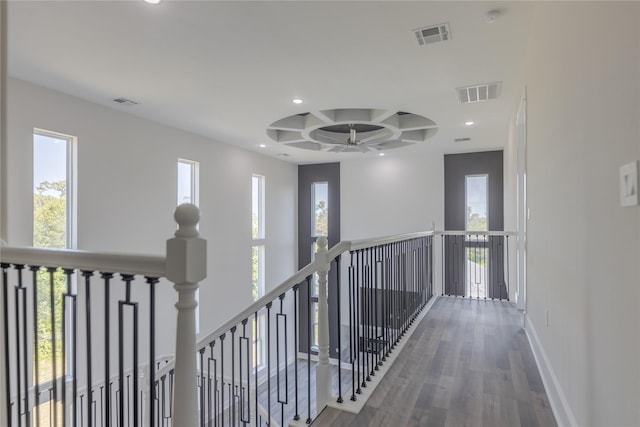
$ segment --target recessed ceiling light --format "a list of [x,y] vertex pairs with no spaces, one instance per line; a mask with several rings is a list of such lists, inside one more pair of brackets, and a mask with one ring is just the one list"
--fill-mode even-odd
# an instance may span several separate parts
[[382,152],[377,155],[381,156],[385,156],[385,153],[382,153]]
[[147,3],[152,4],[158,4],[162,1],[160,0],[143,0]]
[[471,126],[475,124],[475,122],[473,121],[466,121],[464,124],[467,126]]
[[303,99],[299,98],[296,98],[292,99],[292,101],[294,104],[302,104],[304,102]]
[[259,144],[259,147],[262,148],[266,148],[266,144]]

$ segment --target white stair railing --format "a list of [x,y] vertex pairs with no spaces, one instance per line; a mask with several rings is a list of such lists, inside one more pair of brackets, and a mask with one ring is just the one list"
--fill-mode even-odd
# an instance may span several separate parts
[[[206,275],[206,242],[198,236],[199,210],[193,205],[184,204],[176,209],[175,217],[178,227],[174,238],[167,241],[167,257],[52,249],[1,246],[0,251],[1,282],[0,307],[3,311],[0,344],[1,363],[6,375],[0,391],[3,411],[0,415],[0,425],[47,427],[51,425],[76,426],[149,426],[168,425],[158,417],[160,386],[156,374],[162,367],[154,362],[152,367],[147,367],[150,359],[156,361],[156,287],[167,284],[160,279],[165,277],[173,282],[178,295],[176,352],[173,361],[172,383],[175,396],[164,395],[169,405],[173,402],[173,426],[197,426],[195,344],[195,293],[199,283]],[[40,303],[48,304],[52,332],[61,318],[63,327],[51,334],[52,356],[45,361],[54,375],[47,381],[37,374],[43,356],[38,354],[38,339],[42,338],[38,325]],[[139,318],[138,314],[147,311],[150,315]],[[148,347],[141,356],[139,347]],[[79,359],[85,366],[79,368]]]

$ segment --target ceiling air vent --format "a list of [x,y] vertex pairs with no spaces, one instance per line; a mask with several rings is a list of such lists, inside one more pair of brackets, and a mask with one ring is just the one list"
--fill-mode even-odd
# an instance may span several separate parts
[[454,142],[467,142],[471,140],[472,139],[468,137],[465,137],[461,138],[456,138],[455,137]]
[[122,105],[128,106],[132,106],[140,104],[139,103],[129,99],[121,97],[122,98],[119,98],[113,99],[113,101]]
[[461,103],[470,103],[484,101],[498,98],[501,93],[501,82],[492,82],[494,83],[489,83],[465,87],[459,88],[457,90],[459,101]]
[[437,42],[449,40],[451,37],[448,23],[445,23],[434,26],[427,27],[415,30],[414,31],[419,45],[423,45],[432,43]]

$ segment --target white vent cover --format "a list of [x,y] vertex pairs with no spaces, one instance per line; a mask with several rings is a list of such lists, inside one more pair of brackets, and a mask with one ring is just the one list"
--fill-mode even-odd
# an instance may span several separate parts
[[432,43],[437,42],[449,40],[451,38],[448,23],[413,30],[416,36],[419,45],[423,45]]
[[501,82],[492,82],[494,83],[489,83],[465,87],[459,88],[457,89],[459,101],[461,103],[470,103],[484,101],[498,98],[501,93]]

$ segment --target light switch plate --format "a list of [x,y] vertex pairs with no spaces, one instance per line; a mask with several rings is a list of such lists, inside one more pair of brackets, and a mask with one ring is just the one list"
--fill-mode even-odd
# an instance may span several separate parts
[[638,161],[634,161],[620,166],[620,205],[623,207],[638,206]]

